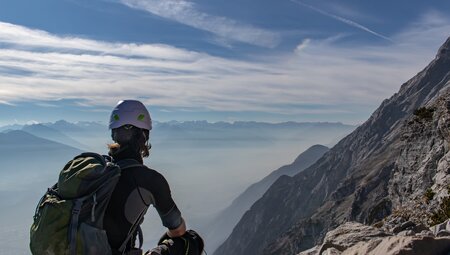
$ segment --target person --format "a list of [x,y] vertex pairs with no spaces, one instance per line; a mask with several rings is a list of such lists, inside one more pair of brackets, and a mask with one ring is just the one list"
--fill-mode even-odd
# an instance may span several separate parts
[[153,205],[156,209],[163,224],[167,228],[166,239],[175,239],[186,235],[186,224],[178,208],[171,195],[171,191],[168,183],[162,174],[144,165],[143,158],[149,156],[150,143],[149,139],[152,128],[152,121],[148,111],[142,102],[135,100],[123,100],[118,103],[111,114],[109,126],[113,143],[108,145],[109,149],[109,155],[113,158],[113,163],[124,164],[128,167],[123,169],[119,180],[112,194],[104,216],[104,226],[113,254],[132,254],[138,234],[138,229],[149,206]]

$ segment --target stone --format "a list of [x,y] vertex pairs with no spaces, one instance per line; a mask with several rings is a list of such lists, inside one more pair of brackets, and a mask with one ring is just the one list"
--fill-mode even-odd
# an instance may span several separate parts
[[429,228],[422,224],[419,224],[415,226],[412,230],[416,233],[421,233],[423,231],[429,231]]
[[340,255],[343,253],[337,249],[332,247],[333,248],[328,248],[328,249],[321,253],[321,255]]
[[434,226],[430,227],[430,229],[433,233],[433,234],[437,235],[439,231],[443,230],[447,230],[450,231],[450,221],[448,220],[440,224],[438,224]]
[[319,253],[321,246],[322,245],[318,245],[316,246],[311,248],[307,250],[301,252],[296,255],[317,255]]
[[387,237],[380,239],[375,239],[368,242],[362,242],[344,251],[341,255],[414,255],[446,255],[450,250],[450,238],[415,237],[407,236],[409,237],[395,236],[393,237]]
[[407,221],[401,224],[402,231],[403,230],[410,229],[416,226],[417,225],[413,222],[411,221]]
[[396,235],[399,236],[414,236],[415,234],[415,232],[411,230],[405,230],[400,232]]
[[[332,246],[341,250],[350,247],[359,242],[369,240],[375,237],[383,237],[391,235],[377,228],[365,225],[355,222],[348,222],[343,224],[337,228],[327,233],[324,240],[324,247],[328,248],[328,247]],[[325,250],[323,247],[321,251]]]
[[423,237],[435,237],[435,236],[432,231],[428,230],[425,230],[421,231],[422,232],[416,234],[416,236]]
[[450,231],[446,230],[441,230],[435,235],[438,237],[443,237],[450,236]]

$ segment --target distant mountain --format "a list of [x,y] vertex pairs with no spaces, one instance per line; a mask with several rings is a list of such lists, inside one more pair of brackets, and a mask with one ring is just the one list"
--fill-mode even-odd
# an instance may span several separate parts
[[20,130],[15,130],[5,133],[0,133],[0,161],[2,166],[0,169],[0,174],[3,174],[9,171],[9,175],[24,173],[28,171],[31,174],[35,174],[40,171],[41,167],[58,164],[59,162],[58,169],[53,169],[56,174],[60,166],[62,170],[63,165],[62,164],[81,152],[79,149],[63,144],[42,138]]
[[[449,166],[450,150],[448,144],[450,137],[450,37],[439,50],[435,59],[421,72],[400,87],[399,92],[383,102],[366,122],[342,140],[314,164],[293,177],[281,176],[257,202],[244,215],[224,244],[213,254],[218,255],[262,255],[276,254],[281,255],[296,254],[321,242],[326,232],[345,222],[354,221],[370,224],[380,221],[394,212],[407,215],[413,219],[427,223],[427,214],[435,208],[440,208],[435,204],[446,195],[450,180]],[[427,191],[435,192],[437,198],[435,203],[422,202]],[[423,214],[415,215],[422,210]]]
[[304,139],[310,137],[324,137],[326,141],[332,138],[345,136],[350,132],[355,129],[355,126],[338,123],[316,122],[301,123],[295,122],[270,123],[247,121],[249,122],[239,121],[231,123],[225,122],[218,122],[212,123],[205,121],[190,121],[182,122],[172,121],[170,122],[156,122],[152,131],[154,139],[169,140],[195,140],[196,142],[216,140],[220,140],[226,143],[228,141],[250,141],[262,143],[283,140],[289,140],[296,141],[301,137]]
[[22,129],[22,130],[39,137],[45,138],[45,139],[49,140],[68,145],[73,147],[77,147],[83,149],[87,147],[88,146],[84,145],[65,134],[53,128],[47,126],[43,124],[34,124],[32,125],[25,125]]
[[0,128],[0,132],[4,132],[14,130],[18,130],[23,128],[23,125],[16,124],[12,124],[12,125],[1,126]]
[[155,122],[155,127],[162,129],[163,128],[181,128],[185,129],[194,128],[192,129],[207,128],[211,129],[218,128],[232,128],[245,129],[266,128],[277,129],[290,128],[305,129],[319,127],[347,127],[350,125],[346,125],[339,122],[295,122],[291,121],[289,122],[273,123],[250,121],[245,121],[225,122],[221,121],[217,122],[210,122],[203,120],[201,121],[186,121],[182,122],[178,121],[160,122]]
[[320,145],[314,145],[299,155],[293,163],[281,167],[271,173],[260,181],[253,184],[234,200],[230,206],[229,206],[211,220],[207,222],[202,230],[203,233],[210,237],[207,246],[207,250],[214,251],[227,237],[231,233],[233,228],[242,216],[246,210],[250,209],[250,206],[261,197],[274,182],[282,175],[292,176],[302,171],[313,164],[329,150],[327,147]]
[[86,131],[85,129],[74,123],[68,122],[64,120],[59,120],[53,123],[44,123],[42,124],[48,127],[59,131],[64,133],[67,132],[81,132]]
[[43,123],[43,125],[69,135],[83,133],[101,132],[105,132],[109,129],[108,128],[107,126],[98,122],[90,121],[80,121],[75,123],[69,122],[65,120],[59,120],[55,122]]

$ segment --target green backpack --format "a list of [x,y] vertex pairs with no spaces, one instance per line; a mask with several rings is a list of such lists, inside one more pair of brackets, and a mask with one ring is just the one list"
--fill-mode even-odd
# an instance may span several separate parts
[[[69,255],[88,254],[109,255],[111,252],[106,233],[103,227],[103,218],[111,196],[123,169],[143,165],[133,159],[126,162],[111,163],[110,158],[94,153],[83,153],[67,163],[60,173],[58,182],[44,194],[37,206],[30,232],[30,248],[33,255]],[[130,233],[120,249],[124,249],[132,234],[138,229],[139,218],[131,229]],[[142,234],[139,230],[139,236],[142,245]]]

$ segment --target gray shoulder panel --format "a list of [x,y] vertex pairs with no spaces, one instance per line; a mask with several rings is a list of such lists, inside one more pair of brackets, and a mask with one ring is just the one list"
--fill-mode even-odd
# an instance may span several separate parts
[[[125,210],[124,214],[128,222],[132,224],[138,219],[140,213],[145,209],[146,205],[153,204],[154,204],[154,199],[152,193],[146,189],[139,187],[139,192],[137,188],[132,191],[128,197],[125,206],[124,210]],[[142,194],[142,199],[141,197]]]

